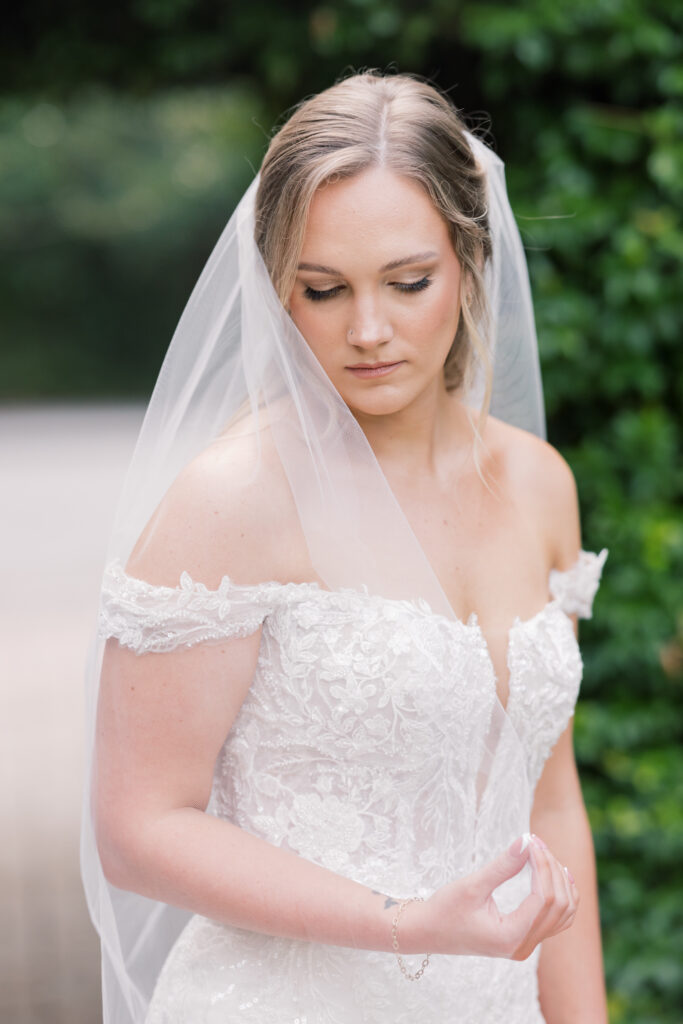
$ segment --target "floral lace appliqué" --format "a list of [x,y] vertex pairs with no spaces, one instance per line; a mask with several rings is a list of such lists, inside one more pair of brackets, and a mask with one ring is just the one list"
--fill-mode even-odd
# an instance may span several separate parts
[[551,570],[549,581],[550,592],[567,614],[577,614],[583,618],[592,618],[592,604],[599,585],[603,566],[609,551],[605,547],[597,554],[581,550],[578,560],[570,569],[563,571]]
[[187,572],[181,573],[179,587],[157,586],[127,575],[119,562],[114,562],[107,568],[103,582],[99,616],[99,635],[103,638],[116,637],[122,645],[130,648],[138,654],[170,652],[178,647],[248,636],[259,628],[269,610],[266,593],[241,594],[228,577],[224,577],[217,590],[210,590],[203,583],[193,581]]

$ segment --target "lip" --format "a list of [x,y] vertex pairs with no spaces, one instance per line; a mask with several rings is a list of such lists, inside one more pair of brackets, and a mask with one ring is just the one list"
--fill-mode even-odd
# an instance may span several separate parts
[[386,376],[392,372],[403,363],[403,360],[393,362],[369,364],[356,364],[345,368],[353,374],[360,379]]

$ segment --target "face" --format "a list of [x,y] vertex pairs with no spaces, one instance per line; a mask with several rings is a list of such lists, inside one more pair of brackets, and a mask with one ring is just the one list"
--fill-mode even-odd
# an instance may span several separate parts
[[443,366],[456,334],[460,310],[459,295],[461,270],[445,223],[420,185],[385,168],[371,168],[356,176],[320,187],[312,201],[297,277],[289,305],[292,318],[339,393],[353,412],[369,415],[388,415],[401,411],[426,394],[444,387]]

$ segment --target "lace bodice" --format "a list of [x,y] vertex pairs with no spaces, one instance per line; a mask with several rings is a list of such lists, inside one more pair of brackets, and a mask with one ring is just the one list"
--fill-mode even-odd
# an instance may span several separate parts
[[[487,645],[475,614],[466,622],[435,615],[425,602],[390,600],[357,590],[328,591],[313,583],[238,585],[226,577],[215,591],[183,574],[178,587],[158,587],[127,576],[118,562],[111,564],[104,579],[100,631],[139,653],[171,651],[181,646],[245,636],[262,628],[258,661],[251,687],[217,760],[209,810],[273,843],[394,896],[428,893],[500,852],[500,840],[517,835],[520,794],[510,793],[504,771],[490,781],[488,812],[496,834],[479,829],[478,776],[496,702],[496,680]],[[513,621],[508,640],[509,693],[506,716],[522,750],[528,783],[526,815],[543,765],[573,713],[582,674],[582,662],[570,614],[589,617],[607,551],[582,552],[572,569],[550,572],[548,602],[533,618]]]
[[[170,651],[180,646],[249,635],[262,626],[261,648],[254,682],[221,755],[214,790],[216,811],[237,818],[277,844],[286,838],[293,849],[338,870],[362,844],[381,851],[393,829],[400,828],[386,799],[406,789],[394,776],[409,777],[413,791],[419,775],[451,786],[453,761],[464,775],[472,738],[481,735],[491,711],[495,682],[487,646],[475,615],[465,623],[433,614],[426,603],[390,600],[354,590],[328,591],[313,583],[238,585],[225,576],[215,591],[182,574],[178,588],[154,586],[126,575],[118,563],[111,564],[105,576],[100,621],[101,635],[114,637],[138,653]],[[507,712],[524,745],[532,785],[537,781],[547,756],[573,713],[583,666],[569,614],[589,617],[607,550],[597,555],[583,550],[573,568],[549,573],[550,601],[532,618],[514,621],[509,636],[510,685]],[[375,813],[361,817],[359,807],[368,808],[369,786]],[[429,851],[420,851],[421,867],[426,867]],[[348,781],[338,787],[340,770]],[[378,776],[381,761],[387,774]]]

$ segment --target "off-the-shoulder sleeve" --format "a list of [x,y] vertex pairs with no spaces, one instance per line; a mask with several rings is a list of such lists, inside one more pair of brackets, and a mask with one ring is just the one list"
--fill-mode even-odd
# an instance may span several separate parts
[[550,592],[567,614],[577,613],[580,618],[591,618],[593,601],[599,585],[603,566],[608,554],[608,549],[604,548],[598,554],[582,550],[575,564],[567,570],[551,570],[549,581]]
[[216,590],[211,590],[183,572],[178,587],[158,586],[128,575],[119,562],[112,562],[105,571],[101,595],[98,629],[100,636],[105,639],[112,637],[139,654],[168,652],[182,646],[248,636],[256,631],[271,610],[267,586],[247,586],[234,584],[226,575]]

